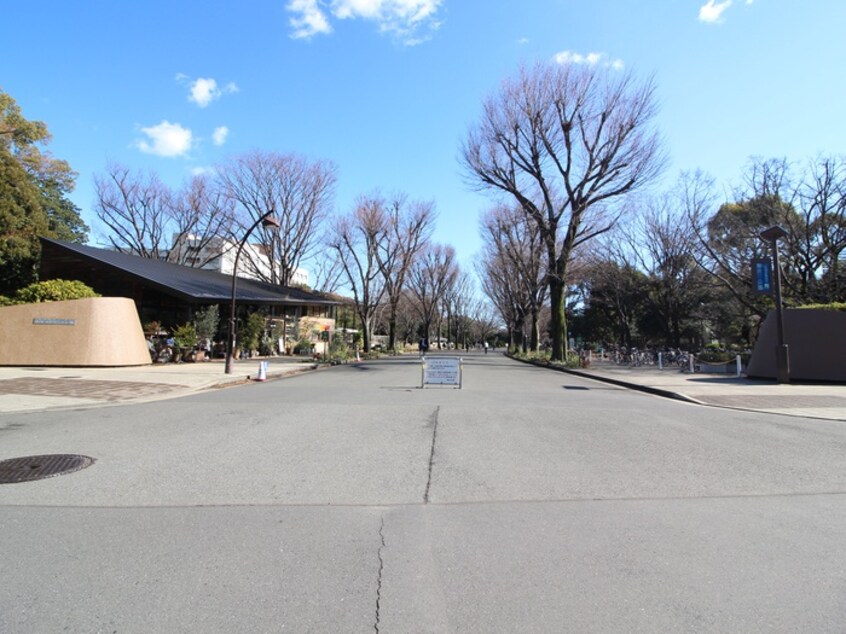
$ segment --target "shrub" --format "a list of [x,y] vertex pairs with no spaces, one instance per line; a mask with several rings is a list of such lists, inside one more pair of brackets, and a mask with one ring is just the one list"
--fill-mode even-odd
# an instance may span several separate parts
[[838,311],[842,311],[846,312],[846,302],[835,302],[827,304],[813,304],[801,306],[795,308],[802,309],[830,310]]
[[313,345],[311,341],[307,336],[303,336],[297,343],[294,350],[295,354],[301,354],[310,353]]
[[698,360],[707,363],[724,363],[735,360],[737,353],[722,348],[720,344],[710,343],[705,345],[705,349],[697,356]]
[[330,361],[335,362],[339,362],[347,360],[350,355],[349,348],[345,340],[342,332],[335,332],[330,343],[329,351]]
[[79,281],[57,279],[33,283],[17,291],[12,301],[17,304],[38,303],[52,301],[62,301],[93,297],[101,297],[92,288]]
[[198,344],[198,336],[197,331],[193,323],[188,323],[176,327],[173,332],[174,343],[177,348],[183,351],[190,351]]
[[245,323],[241,328],[238,334],[238,345],[243,351],[248,352],[258,349],[266,324],[265,316],[257,312],[249,315]]
[[201,339],[213,339],[217,333],[219,324],[219,306],[215,304],[206,307],[197,311],[194,316],[193,324],[196,330],[197,336]]

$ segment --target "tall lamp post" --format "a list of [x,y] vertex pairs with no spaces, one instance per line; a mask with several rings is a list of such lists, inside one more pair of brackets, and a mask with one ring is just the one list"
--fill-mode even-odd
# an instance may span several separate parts
[[225,364],[225,374],[231,374],[233,365],[233,352],[235,336],[236,318],[236,286],[239,258],[248,238],[255,228],[260,224],[264,227],[280,227],[279,223],[273,216],[274,210],[272,209],[255,221],[255,222],[248,230],[241,241],[237,249],[233,267],[231,287],[231,295],[230,314]]
[[781,285],[781,272],[777,241],[788,235],[784,229],[778,226],[774,226],[758,234],[761,238],[770,242],[773,258],[774,297],[776,308],[777,330],[776,365],[778,383],[789,383],[790,379],[789,364],[789,353],[788,346],[785,342]]

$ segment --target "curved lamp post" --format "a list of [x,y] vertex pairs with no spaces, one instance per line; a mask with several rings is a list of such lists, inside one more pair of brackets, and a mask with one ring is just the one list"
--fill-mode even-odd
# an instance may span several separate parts
[[237,249],[232,274],[230,316],[229,322],[225,366],[225,373],[229,375],[232,371],[236,320],[236,286],[239,258],[248,238],[255,228],[260,224],[264,227],[280,227],[278,221],[272,217],[275,210],[271,209],[255,221],[255,222],[248,230],[241,241]]

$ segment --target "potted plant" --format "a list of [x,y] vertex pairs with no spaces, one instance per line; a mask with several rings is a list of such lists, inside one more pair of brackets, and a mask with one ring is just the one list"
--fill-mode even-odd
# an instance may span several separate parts
[[218,329],[219,319],[219,306],[215,304],[199,310],[195,314],[193,323],[196,330],[201,347],[196,353],[196,358],[198,361],[205,360],[207,350],[211,351],[211,343]]
[[195,349],[199,339],[194,324],[189,322],[175,328],[173,332],[174,345],[177,350],[176,357],[186,361],[192,361],[196,360]]

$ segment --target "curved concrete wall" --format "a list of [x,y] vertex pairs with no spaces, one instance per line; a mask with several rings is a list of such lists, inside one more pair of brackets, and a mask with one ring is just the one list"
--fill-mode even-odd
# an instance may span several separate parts
[[130,366],[151,364],[151,359],[135,305],[132,299],[104,297],[20,305],[0,308],[0,365],[29,366]]

